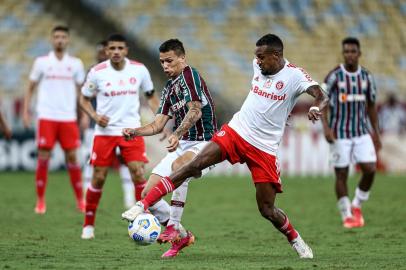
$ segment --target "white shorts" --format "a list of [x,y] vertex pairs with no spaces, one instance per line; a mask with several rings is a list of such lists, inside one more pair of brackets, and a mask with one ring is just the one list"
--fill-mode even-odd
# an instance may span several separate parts
[[[173,152],[168,153],[159,163],[152,171],[153,174],[156,174],[162,177],[169,176],[172,172],[172,163],[186,152],[192,152],[196,154],[200,153],[203,148],[210,142],[206,141],[187,141],[181,140],[177,149]],[[210,169],[215,166],[211,166],[211,167],[206,169],[202,171],[202,175],[206,174]]]
[[376,154],[373,142],[369,134],[358,137],[354,137],[349,139],[337,139],[334,143],[330,145],[331,155],[331,162],[335,168],[341,168],[348,167],[353,161],[356,163],[375,163],[377,160]]

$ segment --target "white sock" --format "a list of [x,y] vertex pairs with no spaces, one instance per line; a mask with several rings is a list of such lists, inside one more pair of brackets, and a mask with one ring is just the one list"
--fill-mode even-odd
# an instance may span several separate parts
[[352,217],[351,207],[351,203],[349,197],[347,196],[343,196],[338,200],[337,205],[339,209],[342,219],[343,220],[344,220],[349,217]]
[[368,200],[370,192],[368,191],[363,191],[357,187],[355,191],[355,195],[353,200],[352,202],[352,206],[356,208],[361,208],[361,206],[363,202]]
[[186,200],[189,180],[183,182],[182,185],[175,189],[173,192],[171,200],[170,213],[170,219],[168,223],[168,227],[170,225],[174,225],[175,229],[179,229],[179,225],[183,214],[184,206]]
[[179,229],[179,234],[181,238],[183,238],[187,236],[187,232],[186,229],[182,226],[183,225],[179,223],[179,227],[178,231]]
[[161,199],[153,205],[148,208],[151,213],[156,217],[161,224],[166,222],[169,220],[170,214],[170,207],[168,203],[165,200]]
[[134,185],[131,178],[131,175],[127,166],[123,165],[121,165],[119,169],[119,172],[122,183],[122,187],[124,196],[124,204],[126,208],[129,208],[135,204],[135,196]]

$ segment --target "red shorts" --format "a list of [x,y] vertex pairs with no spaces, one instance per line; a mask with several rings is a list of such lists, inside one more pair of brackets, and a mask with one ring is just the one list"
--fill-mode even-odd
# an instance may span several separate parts
[[76,121],[72,121],[68,122],[49,120],[43,119],[39,119],[38,123],[37,136],[37,145],[39,149],[47,149],[51,150],[54,146],[56,141],[58,141],[64,150],[70,150],[78,148],[80,145],[80,135],[78,126]]
[[148,161],[146,154],[144,138],[142,137],[137,137],[133,140],[127,141],[121,136],[106,136],[96,135],[94,138],[92,154],[90,163],[95,166],[111,166],[116,156],[115,148],[119,146],[121,155],[126,164],[133,161],[138,161],[142,162],[147,163]]
[[212,141],[220,146],[222,153],[222,160],[227,159],[232,165],[238,162],[242,163],[246,163],[252,175],[253,183],[261,183],[268,182],[273,184],[279,194],[282,191],[279,168],[276,157],[261,150],[253,146],[247,142],[235,131],[226,124],[221,127],[223,128],[213,136]]

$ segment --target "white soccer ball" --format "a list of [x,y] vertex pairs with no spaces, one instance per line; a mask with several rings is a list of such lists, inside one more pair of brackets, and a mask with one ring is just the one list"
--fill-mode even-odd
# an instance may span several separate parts
[[161,231],[161,226],[157,218],[151,214],[145,213],[137,216],[135,220],[129,223],[128,231],[130,238],[134,240],[138,245],[147,245],[151,244],[155,242],[159,236]]

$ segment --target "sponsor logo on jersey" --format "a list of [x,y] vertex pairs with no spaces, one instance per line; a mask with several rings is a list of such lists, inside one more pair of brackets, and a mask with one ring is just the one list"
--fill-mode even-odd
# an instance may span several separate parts
[[284,85],[283,81],[278,81],[276,84],[276,88],[277,90],[281,90],[284,86]]
[[269,93],[263,90],[262,90],[258,88],[260,87],[256,86],[251,90],[253,93],[266,98],[269,99],[278,101],[282,101],[286,99],[286,94],[280,95],[278,95],[274,93]]
[[364,94],[352,94],[340,93],[339,96],[339,101],[340,103],[353,102],[359,102],[366,101],[366,98]]
[[186,100],[180,100],[180,101],[176,103],[171,107],[174,112],[178,111],[179,110],[186,105]]

